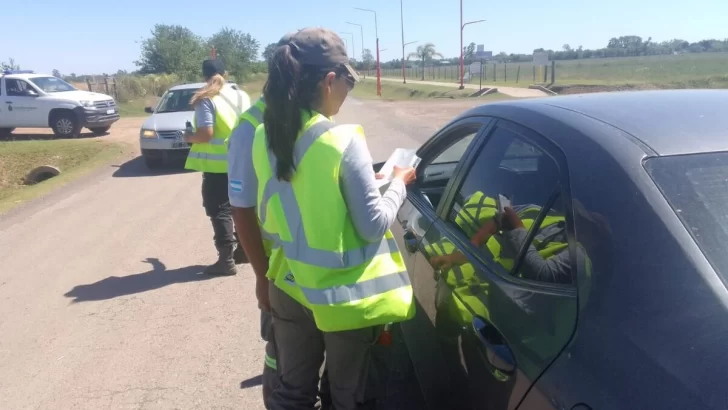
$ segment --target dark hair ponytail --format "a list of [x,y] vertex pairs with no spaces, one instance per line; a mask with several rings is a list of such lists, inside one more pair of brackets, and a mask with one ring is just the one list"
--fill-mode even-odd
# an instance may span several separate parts
[[318,84],[329,70],[323,70],[319,67],[314,67],[300,64],[295,57],[295,49],[287,44],[278,48],[269,62],[269,75],[264,88],[264,98],[266,105],[264,113],[264,122],[269,148],[276,157],[276,175],[279,180],[291,181],[295,170],[294,157],[294,149],[297,137],[302,126],[301,109],[311,110],[313,105],[318,99]]

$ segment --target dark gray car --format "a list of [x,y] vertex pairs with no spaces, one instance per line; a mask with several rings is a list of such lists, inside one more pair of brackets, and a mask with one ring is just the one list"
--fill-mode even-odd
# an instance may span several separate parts
[[[417,183],[411,186],[393,231],[408,267],[418,304],[416,319],[402,324],[403,334],[429,409],[728,409],[728,290],[728,91],[692,90],[598,94],[489,104],[470,110],[451,122],[420,148]],[[507,198],[518,218],[503,217],[498,207]]]

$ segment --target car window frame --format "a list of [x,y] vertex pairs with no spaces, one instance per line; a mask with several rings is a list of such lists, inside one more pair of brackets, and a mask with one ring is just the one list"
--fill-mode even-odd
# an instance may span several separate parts
[[448,142],[448,138],[451,134],[469,126],[479,125],[479,128],[471,142],[466,149],[464,155],[456,166],[444,189],[442,197],[436,208],[432,208],[417,183],[408,187],[408,198],[424,216],[427,207],[427,212],[433,220],[441,217],[443,206],[447,201],[448,196],[452,189],[452,184],[457,181],[463,166],[469,159],[482,136],[487,134],[495,122],[494,117],[477,115],[457,119],[445,126],[417,150],[416,155],[422,159],[416,168],[417,179],[422,181],[424,169],[437,157],[454,144]]
[[[501,280],[523,288],[555,292],[563,296],[577,297],[578,283],[577,248],[571,191],[568,176],[568,167],[565,154],[558,146],[541,133],[510,120],[501,118],[494,118],[489,125],[469,147],[469,153],[459,165],[457,173],[447,186],[448,190],[439,204],[438,216],[442,224],[443,231],[474,265],[476,274],[489,275],[488,281]],[[536,147],[555,162],[559,171],[559,182],[558,191],[563,202],[570,263],[574,277],[572,282],[567,284],[551,283],[519,278],[514,274],[523,262],[527,247],[531,245],[537,230],[529,230],[526,245],[520,249],[512,272],[499,273],[504,270],[493,266],[494,262],[486,259],[479,250],[472,245],[464,233],[448,220],[448,215],[454,205],[454,201],[475,161],[499,128],[503,128],[517,135],[524,141]],[[547,213],[544,207],[554,205],[553,190],[552,195],[548,198],[533,225],[539,227]]]

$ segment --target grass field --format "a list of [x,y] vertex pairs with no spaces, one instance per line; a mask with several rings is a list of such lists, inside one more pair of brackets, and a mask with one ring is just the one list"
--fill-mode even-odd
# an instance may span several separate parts
[[[5,211],[25,201],[39,196],[113,158],[121,152],[121,147],[113,143],[97,140],[55,140],[51,141],[22,141],[0,142],[0,213]],[[61,175],[36,185],[24,185],[23,180],[28,171],[40,165],[50,165],[61,169]]]
[[[689,54],[617,58],[556,61],[556,84],[567,85],[571,84],[612,86],[629,85],[645,85],[660,88],[728,88],[728,53],[689,53]],[[537,69],[534,77],[534,66],[530,63],[511,63],[507,64],[487,64],[484,70],[484,84],[502,84],[510,86],[525,85],[536,82],[543,82],[543,71]],[[459,66],[426,67],[424,79],[437,81],[458,82]],[[401,78],[401,69],[382,69],[382,76]],[[420,79],[423,71],[417,67],[407,71],[407,77]],[[470,82],[475,83],[479,80],[477,76]],[[374,71],[370,70],[369,75],[374,75]],[[549,71],[547,83],[551,76]]]

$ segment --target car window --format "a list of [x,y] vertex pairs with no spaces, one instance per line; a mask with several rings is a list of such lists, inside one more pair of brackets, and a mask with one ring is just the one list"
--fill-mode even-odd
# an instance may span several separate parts
[[728,246],[728,208],[725,204],[728,200],[728,153],[710,153],[652,158],[645,162],[645,166],[675,212],[714,268],[724,281],[728,283],[728,254],[725,250]]
[[194,108],[190,105],[190,101],[193,96],[198,90],[196,89],[183,89],[179,90],[171,90],[164,94],[157,107],[156,113],[164,113],[186,111],[194,111]]
[[455,128],[446,135],[441,138],[443,145],[438,151],[429,158],[423,158],[418,169],[418,180],[417,185],[433,207],[436,208],[443,197],[448,183],[454,174],[459,163],[463,158],[469,147],[480,130],[484,125],[483,123],[474,123]]
[[63,92],[76,91],[76,88],[59,78],[55,77],[36,77],[29,80],[32,82],[39,88],[45,92],[51,93],[56,92]]
[[[559,172],[557,163],[539,148],[509,129],[498,127],[492,133],[468,172],[456,194],[448,215],[448,222],[467,238],[481,257],[498,271],[504,274],[514,275],[522,279],[553,283],[572,283],[571,265],[567,248],[566,222],[560,190]],[[509,205],[513,212],[499,212],[501,206]]]
[[31,86],[25,81],[17,79],[6,79],[6,87],[8,96],[25,96],[28,89],[32,90]]

